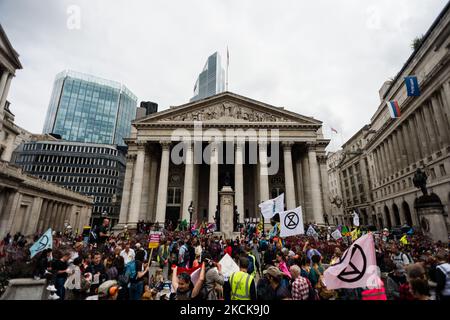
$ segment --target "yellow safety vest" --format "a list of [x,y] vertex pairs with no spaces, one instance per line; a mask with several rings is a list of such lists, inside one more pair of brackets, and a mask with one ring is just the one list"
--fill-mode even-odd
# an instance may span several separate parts
[[250,290],[252,282],[254,277],[245,272],[239,271],[232,274],[230,279],[231,293],[231,300],[250,300]]

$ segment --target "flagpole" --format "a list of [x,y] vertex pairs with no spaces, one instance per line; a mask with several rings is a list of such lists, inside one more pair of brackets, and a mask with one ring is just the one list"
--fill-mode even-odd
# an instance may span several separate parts
[[226,79],[226,91],[228,91],[228,81],[229,65],[229,54],[228,45],[227,48],[227,64]]

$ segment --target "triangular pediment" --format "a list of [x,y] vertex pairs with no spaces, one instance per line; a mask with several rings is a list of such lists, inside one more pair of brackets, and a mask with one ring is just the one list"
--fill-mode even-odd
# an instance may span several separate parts
[[10,42],[3,28],[0,23],[0,54],[7,58],[14,69],[22,69],[22,66],[19,60],[17,52],[15,51]]
[[262,123],[276,123],[297,124],[319,126],[321,125],[321,121],[308,117],[277,107],[229,92],[225,92],[199,101],[189,103],[176,107],[172,107],[166,110],[156,113],[135,121],[135,125],[154,123],[159,123],[163,124],[172,123],[201,121],[205,123],[217,124]]

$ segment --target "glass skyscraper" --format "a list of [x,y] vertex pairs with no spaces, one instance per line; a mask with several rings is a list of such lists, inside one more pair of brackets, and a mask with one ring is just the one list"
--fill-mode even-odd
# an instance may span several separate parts
[[202,71],[199,75],[195,84],[194,89],[194,97],[191,98],[190,101],[195,101],[223,92],[225,89],[225,72],[221,65],[221,58],[218,52],[216,52],[208,57],[207,61]]
[[135,119],[137,104],[137,97],[123,85],[119,83],[72,71],[63,71],[56,76],[44,126],[43,133],[50,133],[59,134],[64,139],[70,141],[106,144],[115,144],[121,146],[125,145],[123,139],[129,136],[131,129],[131,121]]

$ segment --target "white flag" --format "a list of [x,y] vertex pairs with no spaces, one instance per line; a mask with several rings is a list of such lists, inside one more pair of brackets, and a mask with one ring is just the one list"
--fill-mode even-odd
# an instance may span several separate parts
[[358,226],[360,225],[359,218],[358,214],[355,212],[354,211],[353,220],[353,224],[354,226]]
[[52,249],[53,241],[52,234],[52,230],[50,227],[30,248],[31,258],[32,258],[38,253],[44,250],[49,248]]
[[263,215],[265,220],[269,220],[277,213],[283,212],[284,210],[284,193],[283,193],[277,197],[276,198],[265,201],[259,205],[260,211],[261,209],[261,214]]
[[279,213],[280,217],[280,237],[284,238],[286,237],[293,236],[301,234],[304,234],[304,228],[303,224],[302,211],[301,206],[295,209],[282,212]]
[[372,234],[367,234],[355,241],[343,254],[339,261],[325,270],[324,275],[324,283],[328,289],[352,288],[369,287],[377,287],[379,282],[378,270],[377,268],[374,242]]
[[336,240],[341,239],[342,237],[342,235],[340,231],[338,230],[340,229],[336,229],[332,234],[331,232],[331,236]]
[[306,234],[309,236],[316,237],[318,236],[317,232],[315,230],[312,226],[311,224],[308,229]]

